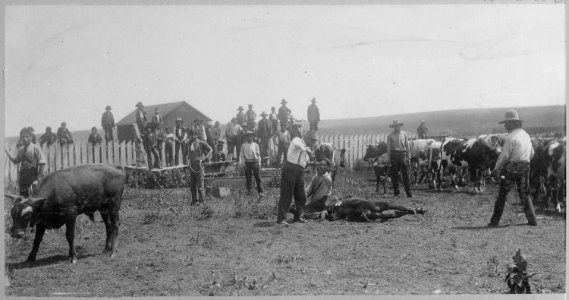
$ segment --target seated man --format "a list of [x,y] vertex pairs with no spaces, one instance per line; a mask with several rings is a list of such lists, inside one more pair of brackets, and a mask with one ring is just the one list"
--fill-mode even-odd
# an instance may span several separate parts
[[[307,219],[317,219],[321,220],[325,218],[329,220],[340,219],[371,221],[379,219],[382,222],[408,214],[424,214],[427,210],[419,209],[414,209],[399,205],[393,205],[386,202],[373,201],[357,198],[349,198],[340,200],[331,194],[331,188],[332,180],[330,172],[331,162],[326,159],[316,165],[316,172],[306,189],[307,201],[305,208],[304,217]],[[293,204],[290,209],[291,214],[296,210]]]

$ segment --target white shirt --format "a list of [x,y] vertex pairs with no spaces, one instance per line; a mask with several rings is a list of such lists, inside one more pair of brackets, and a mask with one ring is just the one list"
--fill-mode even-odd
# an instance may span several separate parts
[[288,148],[287,155],[287,161],[294,164],[297,164],[304,168],[306,167],[306,165],[310,158],[307,152],[311,151],[309,147],[307,147],[303,139],[299,138],[300,137],[295,137],[291,142]]
[[523,129],[517,128],[507,135],[499,157],[497,162],[495,166],[496,171],[500,172],[504,166],[508,162],[530,162],[531,158],[533,157],[534,153],[530,137]]

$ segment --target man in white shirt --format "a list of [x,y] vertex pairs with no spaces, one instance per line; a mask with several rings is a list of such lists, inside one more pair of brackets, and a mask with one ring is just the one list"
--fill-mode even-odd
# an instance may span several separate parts
[[286,219],[293,197],[295,200],[296,210],[294,216],[294,222],[306,223],[306,221],[303,216],[305,203],[307,202],[304,180],[304,170],[312,154],[311,146],[318,140],[315,131],[309,131],[301,138],[297,137],[292,140],[288,148],[287,155],[287,159],[282,167],[281,176],[280,199],[279,198],[277,223],[283,225],[288,225]]
[[260,169],[261,159],[259,145],[253,141],[254,132],[248,130],[245,134],[246,138],[246,142],[241,145],[239,160],[239,166],[243,168],[245,174],[247,191],[250,192],[252,188],[252,176],[254,175],[259,196],[259,197],[263,197],[263,191],[261,185],[260,173]]
[[488,227],[497,227],[503,212],[507,196],[513,184],[516,184],[518,192],[524,207],[524,212],[528,221],[528,225],[536,226],[537,223],[533,205],[531,200],[528,196],[528,183],[530,165],[530,161],[534,154],[530,136],[521,128],[524,121],[520,119],[516,110],[511,109],[506,111],[505,116],[505,120],[498,123],[503,123],[508,132],[500,155],[492,173],[492,177],[500,177],[500,184],[499,193],[494,207],[494,211]]

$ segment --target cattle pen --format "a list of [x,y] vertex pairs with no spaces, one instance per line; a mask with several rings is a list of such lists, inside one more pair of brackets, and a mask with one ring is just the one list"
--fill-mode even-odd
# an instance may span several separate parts
[[[146,152],[134,142],[111,143],[99,145],[93,145],[85,141],[70,144],[67,144],[62,146],[56,143],[49,146],[45,144],[41,147],[46,159],[46,166],[44,171],[48,173],[74,166],[86,164],[98,163],[109,164],[126,167],[127,166],[146,167]],[[330,144],[336,149],[345,149],[349,150],[346,154],[345,158],[346,168],[351,171],[365,155],[367,145],[381,142],[386,140],[388,133],[380,133],[376,134],[329,135],[319,136],[320,142]],[[13,185],[17,184],[18,166],[13,165],[7,157],[4,163],[5,181],[5,185]],[[271,161],[274,161],[277,150],[274,142],[271,139],[270,146],[270,154]],[[165,155],[164,147],[162,147],[160,153],[161,168],[166,168]],[[17,151],[17,144],[5,145],[14,155]],[[409,133],[411,139],[415,138],[415,134]],[[228,152],[224,143],[224,153]]]

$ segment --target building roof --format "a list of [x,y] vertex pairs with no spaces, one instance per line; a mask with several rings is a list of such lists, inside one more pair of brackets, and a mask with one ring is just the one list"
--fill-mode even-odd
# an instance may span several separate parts
[[[190,112],[205,121],[211,121],[211,119],[191,105],[184,101],[178,101],[180,102],[175,102],[153,105],[144,106],[144,110],[147,112],[149,120],[154,114],[155,108],[159,108],[160,114],[164,119],[168,117],[171,113],[178,111],[182,108],[187,108],[186,111],[192,111]],[[116,125],[124,125],[136,123],[136,107],[132,112],[120,120]],[[179,117],[176,114],[175,118]]]

